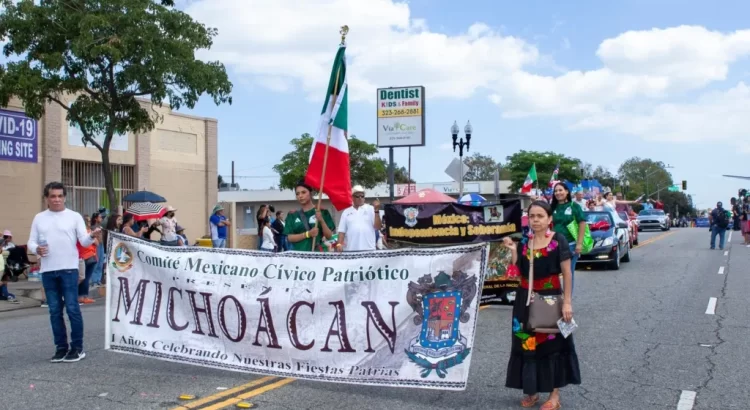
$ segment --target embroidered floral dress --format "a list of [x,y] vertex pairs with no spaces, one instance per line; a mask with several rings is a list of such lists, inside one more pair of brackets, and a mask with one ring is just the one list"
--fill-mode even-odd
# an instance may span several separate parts
[[[522,279],[514,302],[512,325],[512,347],[506,375],[506,387],[523,390],[524,394],[531,395],[539,393],[547,393],[570,384],[581,384],[581,379],[578,360],[572,335],[565,339],[559,334],[535,333],[527,329],[528,309],[526,303],[529,286],[529,263],[532,252],[529,248],[529,239],[525,236],[518,246],[518,265]],[[543,295],[562,295],[562,276],[561,261],[572,259],[568,243],[564,236],[555,232],[547,248],[534,250],[534,290]]]

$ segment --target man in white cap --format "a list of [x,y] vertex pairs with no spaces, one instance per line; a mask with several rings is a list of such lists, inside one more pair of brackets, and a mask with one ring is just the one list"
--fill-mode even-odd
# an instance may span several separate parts
[[353,205],[342,212],[338,230],[338,241],[335,249],[340,252],[345,251],[349,252],[354,251],[372,251],[376,250],[377,242],[377,232],[382,228],[382,223],[379,211],[380,203],[377,198],[372,205],[365,204],[365,191],[362,186],[357,185],[352,188],[353,200]]
[[230,221],[228,219],[224,214],[224,209],[219,203],[213,208],[211,217],[209,219],[212,243],[214,248],[226,248],[227,234],[227,227],[231,225]]

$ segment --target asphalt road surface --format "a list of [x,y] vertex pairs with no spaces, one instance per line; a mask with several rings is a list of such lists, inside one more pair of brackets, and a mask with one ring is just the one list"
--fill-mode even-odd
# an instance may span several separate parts
[[[632,251],[632,262],[623,264],[620,271],[580,268],[576,273],[575,316],[580,326],[575,336],[584,384],[563,389],[561,402],[566,409],[681,409],[749,409],[750,405],[745,361],[750,348],[747,299],[750,292],[750,249],[741,245],[741,237],[735,234],[725,251],[708,250],[709,233],[706,229],[694,228],[642,234],[641,246]],[[208,369],[104,351],[104,303],[83,307],[88,358],[76,364],[49,364],[53,349],[46,310],[38,308],[0,314],[0,407],[10,409],[144,409],[178,408],[203,409],[234,408],[237,402],[251,402],[255,408],[272,410],[293,409],[519,409],[520,392],[503,387],[511,337],[509,307],[482,308],[472,359],[469,386],[464,392],[453,392],[346,385],[267,377]],[[196,395],[194,401],[179,401],[180,394]]]

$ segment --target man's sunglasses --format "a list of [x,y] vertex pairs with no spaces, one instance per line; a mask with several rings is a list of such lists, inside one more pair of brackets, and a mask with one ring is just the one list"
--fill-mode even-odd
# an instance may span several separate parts
[[356,194],[352,196],[355,198],[364,198],[364,195],[362,194]]

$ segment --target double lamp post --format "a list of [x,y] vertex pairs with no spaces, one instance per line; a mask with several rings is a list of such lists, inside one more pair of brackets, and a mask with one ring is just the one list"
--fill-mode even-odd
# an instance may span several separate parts
[[458,135],[460,130],[455,120],[451,128],[453,148],[455,153],[457,146],[459,149],[460,169],[459,192],[459,198],[463,196],[464,186],[464,182],[463,178],[464,172],[464,164],[463,160],[464,146],[467,152],[469,151],[471,135],[473,130],[469,120],[464,128],[465,138],[459,138]]

